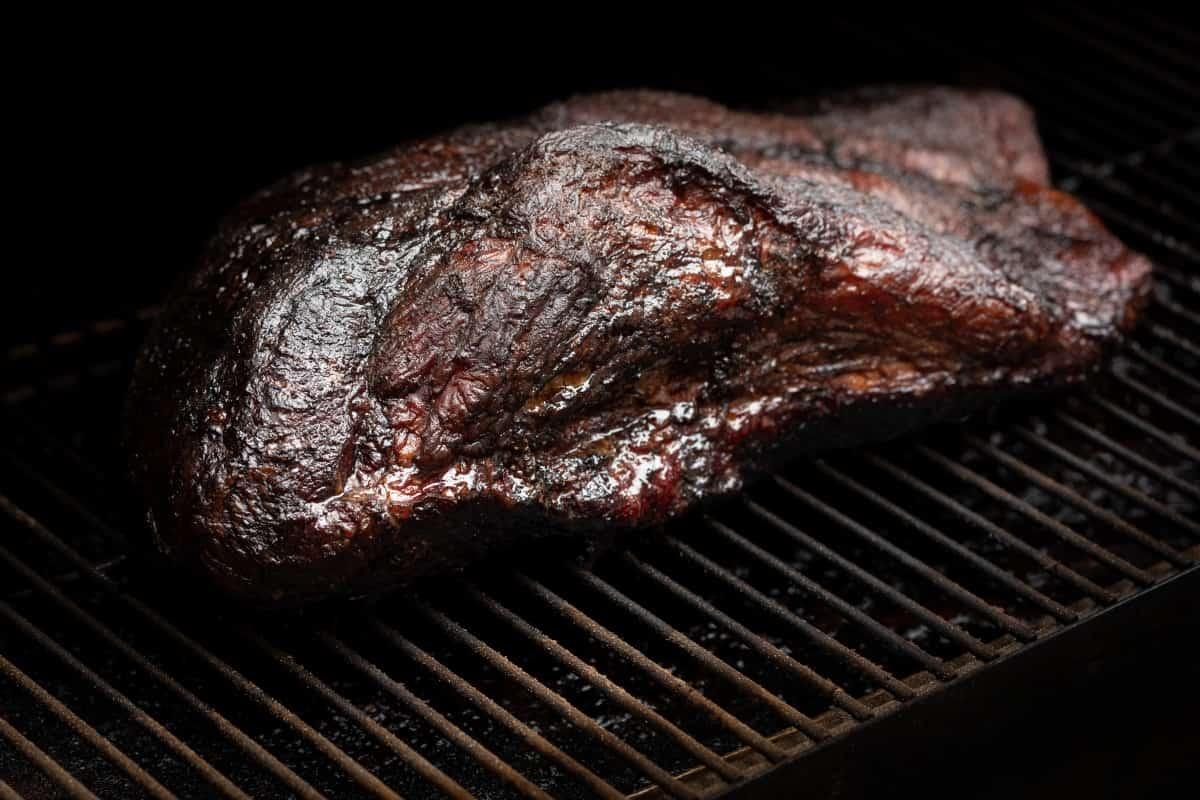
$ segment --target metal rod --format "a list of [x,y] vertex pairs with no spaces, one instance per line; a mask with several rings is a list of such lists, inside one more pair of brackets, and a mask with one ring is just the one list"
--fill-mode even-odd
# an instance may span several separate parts
[[1109,370],[1109,374],[1118,382],[1135,393],[1184,420],[1194,428],[1200,429],[1200,415],[1163,396],[1141,382],[1115,368]]
[[1093,395],[1089,399],[1090,403],[1099,407],[1129,425],[1150,436],[1191,461],[1200,463],[1200,451],[1183,442],[1144,419],[1128,411],[1101,397]]
[[1100,185],[1120,196],[1128,199],[1147,213],[1170,221],[1177,227],[1196,235],[1200,235],[1200,225],[1196,224],[1193,218],[1143,193],[1123,180],[1108,173],[1097,171],[1085,171],[1077,174],[1086,180]]
[[[1064,622],[1074,621],[1079,617],[1076,613],[961,544],[930,524],[912,514],[895,503],[824,461],[819,461],[815,464],[821,472],[839,484],[850,489],[863,498],[888,512],[924,537],[963,559],[992,579]],[[1021,639],[1021,634],[1014,632]]]
[[[1145,21],[1149,23],[1163,34],[1174,38],[1178,41],[1185,42],[1189,45],[1200,45],[1200,36],[1179,25],[1175,20],[1163,20],[1143,6],[1136,7],[1137,21]],[[1109,8],[1123,11],[1126,7],[1117,5]]]
[[[515,579],[529,591],[549,605],[564,618],[638,667],[656,682],[680,699],[696,708],[720,724],[741,741],[773,762],[782,761],[788,753],[705,696],[700,690],[677,677],[581,610],[536,580],[518,573]],[[797,712],[797,727],[812,739],[820,740],[828,737],[828,730]],[[739,683],[746,681],[743,675]]]
[[1177,566],[1187,566],[1191,562],[1167,544],[1158,540],[1109,511],[1096,505],[1065,485],[1051,478],[1035,468],[975,436],[967,435],[966,440],[975,448],[1051,494],[1108,525],[1144,547],[1161,556]]
[[1070,428],[1076,433],[1083,436],[1097,446],[1110,452],[1128,463],[1141,468],[1144,472],[1165,485],[1169,485],[1178,491],[1200,501],[1200,488],[1184,481],[1151,460],[1079,420],[1062,410],[1057,410],[1054,414],[1055,419]]
[[1000,627],[1017,637],[1026,641],[1032,641],[1037,636],[1027,625],[1015,619],[909,553],[902,550],[856,521],[781,476],[775,475],[773,481],[790,495],[838,523],[842,528],[878,550],[883,552],[928,581],[941,591],[958,600],[972,610],[984,616]]
[[199,658],[272,717],[287,725],[332,761],[364,789],[378,797],[397,798],[397,794],[288,708],[265,692],[207,649],[185,634],[160,614],[136,598],[123,592],[112,579],[98,572],[77,552],[42,524],[11,503],[6,496],[0,495],[0,508],[45,542],[77,565],[84,575],[106,592],[127,606],[181,647]]
[[[727,662],[714,654],[594,573],[572,565],[571,573],[574,578],[587,585],[643,624],[715,673],[767,705],[781,718],[802,730],[802,725],[814,724],[809,717]],[[847,710],[857,719],[868,719],[873,715],[870,709],[826,679],[817,676],[815,683],[809,677],[806,682]]]
[[[86,474],[91,485],[102,487],[111,486],[112,476],[99,469],[83,458],[73,449],[62,444],[26,413],[17,409],[9,408],[4,411],[14,419],[13,429],[23,434],[31,434],[41,440],[45,452],[50,453],[74,464],[78,469]],[[10,460],[20,463],[15,455],[10,454]]]
[[[1090,108],[1074,102],[1075,95],[1090,95],[1093,101],[1124,113],[1128,107],[1093,91],[1087,84],[1056,73],[1053,82],[1037,79],[1027,84],[1028,90],[1044,93],[1046,87],[1062,84],[1064,80],[1074,83],[1069,92],[1059,92],[1054,95],[1052,103],[1047,103],[1049,108],[1072,107],[1072,114],[1068,121],[1072,123],[1090,114]],[[1169,208],[1165,210],[1132,187],[1097,170],[1089,170],[1075,164],[1066,166],[1071,170],[1106,185],[1110,189],[1133,200],[1157,215],[1169,214],[1180,224],[1190,227],[1194,224],[1189,217],[1174,214]],[[1118,159],[1111,150],[1099,150],[1094,144],[1094,137],[1067,125],[1067,121],[1042,115],[1042,126],[1072,141],[1076,147],[1095,154],[1107,163]],[[1141,140],[1128,135],[1124,129],[1101,124],[1101,120],[1092,116],[1093,124],[1085,124],[1085,130],[1092,134],[1096,131],[1104,131],[1111,137],[1115,135],[1125,141],[1124,147],[1141,149]],[[930,39],[919,29],[909,29],[910,37],[923,38],[932,46],[949,53],[953,50],[944,39]],[[1174,132],[1178,128],[1143,114],[1137,116],[1142,123],[1148,123],[1161,134]],[[1135,101],[1153,99],[1145,93],[1144,86],[1137,86],[1130,96]],[[1001,65],[991,60],[992,65],[1010,74],[1014,74],[1014,65]],[[886,38],[872,37],[887,47],[896,50],[895,44]],[[1177,111],[1177,104],[1168,103],[1161,106],[1173,112]],[[979,59],[979,53],[970,53],[970,59],[976,63]],[[1062,160],[1058,153],[1051,153],[1052,160]],[[1117,75],[1113,80],[1124,81]]]
[[90,687],[124,710],[135,721],[154,736],[162,745],[172,751],[199,773],[218,791],[226,797],[248,800],[249,796],[186,744],[180,740],[155,719],[54,640],[6,603],[0,600],[0,614],[13,628],[22,632],[69,666],[85,680]]
[[1144,585],[1150,585],[1157,581],[1155,577],[1118,556],[1106,550],[1057,520],[1050,517],[976,472],[922,445],[916,445],[915,450],[927,459],[965,482],[970,484],[997,501],[1029,519],[1039,523],[1058,538],[1084,552],[1128,578]]
[[1050,574],[1079,589],[1094,599],[1107,603],[1115,602],[1116,597],[1111,591],[1097,584],[1064,564],[1019,538],[930,485],[896,466],[879,455],[867,452],[864,456],[868,462],[887,473],[891,477],[938,504],[958,517],[970,523],[1004,545],[1028,558]]
[[[1147,93],[1145,81],[1121,78],[1121,85],[1128,87],[1129,91],[1128,98],[1144,96],[1145,99],[1154,100],[1156,105],[1192,121],[1196,120],[1196,115],[1190,105],[1179,103],[1171,98],[1154,94]],[[1113,28],[1107,20],[1101,20],[1090,14],[1085,5],[1071,9],[1071,15],[1070,24],[1078,24],[1079,15],[1082,14],[1090,18],[1092,22],[1108,29],[1109,34],[1113,32]],[[1120,77],[1119,71],[1109,71],[1109,76]],[[1131,29],[1124,32],[1133,37],[1138,35]]]
[[[1172,150],[1164,154],[1166,165],[1173,171],[1190,180],[1200,178],[1200,165],[1196,164],[1193,156],[1185,157],[1181,155],[1178,148],[1173,148]],[[1196,140],[1194,131],[1186,139],[1194,144]]]
[[[1164,280],[1171,285],[1171,292],[1184,292],[1200,300],[1200,281],[1168,267],[1160,262],[1155,262],[1153,274],[1156,281]],[[1168,298],[1163,298],[1161,292],[1149,307],[1151,311],[1158,309],[1164,309],[1194,324],[1200,324],[1200,322],[1194,322],[1192,318],[1200,316],[1191,312]]]
[[518,772],[504,760],[476,740],[427,703],[334,635],[326,631],[317,631],[316,638],[384,690],[403,703],[443,736],[469,754],[483,767],[526,796],[550,800],[550,796]]
[[508,624],[563,665],[597,688],[619,706],[631,714],[641,718],[675,741],[679,746],[703,764],[712,769],[728,782],[737,782],[744,774],[716,753],[617,684],[605,675],[534,626],[485,593],[473,587],[466,587],[466,592],[491,613]]
[[624,741],[610,732],[512,661],[441,612],[419,601],[416,607],[444,633],[465,646],[499,672],[516,682],[537,699],[554,709],[564,718],[635,767],[654,783],[673,796],[687,800],[699,800],[699,794]]
[[399,757],[405,764],[446,795],[456,798],[471,798],[469,792],[405,742],[381,725],[310,671],[298,663],[294,657],[269,642],[256,632],[240,630],[242,638],[265,654],[306,688],[319,696]]
[[[833,681],[820,674],[658,569],[625,552],[623,559],[641,574],[656,582],[660,587],[700,612],[736,636],[775,666],[798,677],[857,718],[867,719],[876,713],[853,697]],[[806,639],[843,664],[870,677],[874,682],[896,697],[907,699],[915,696],[915,691],[880,667],[778,604],[771,612],[802,633]],[[758,602],[759,597],[771,600],[764,595],[755,596],[753,591],[745,594]],[[717,570],[724,570],[713,562],[708,562]]]
[[[1123,140],[1127,147],[1137,147],[1141,142],[1127,131],[1130,125],[1116,127],[1105,124],[1108,118],[1095,115],[1092,110],[1093,103],[1107,108],[1110,112],[1124,115],[1131,125],[1156,131],[1160,135],[1177,129],[1177,125],[1161,118],[1163,111],[1171,118],[1180,113],[1177,103],[1159,98],[1147,92],[1144,85],[1135,83],[1117,74],[1109,74],[1110,83],[1127,86],[1129,92],[1118,98],[1100,92],[1084,78],[1065,75],[1060,68],[1042,63],[1037,66],[1030,59],[1006,60],[1003,64],[989,56],[982,62],[1011,77],[1025,76],[1019,81],[1025,94],[1042,98],[1047,102],[1039,104],[1039,121],[1044,124],[1048,119],[1082,125],[1071,130],[1088,145],[1093,141],[1078,135],[1086,130]],[[978,46],[967,52],[948,38],[930,36],[920,27],[906,26],[908,37],[923,40],[928,46],[978,65],[981,55]],[[1133,119],[1128,119],[1128,109],[1136,103],[1146,108]],[[899,52],[898,46],[883,36],[878,41],[887,41],[894,51]],[[1091,103],[1079,103],[1075,97],[1087,97]],[[1152,114],[1148,108],[1157,109]]]
[[[1154,194],[1164,198],[1176,205],[1191,210],[1200,209],[1200,192],[1181,182],[1178,175],[1166,176],[1155,170],[1153,163],[1145,159],[1136,164],[1127,163],[1122,166],[1129,171],[1129,179],[1151,184],[1146,188]],[[1169,273],[1156,263],[1156,273],[1160,276]],[[1179,280],[1179,275],[1173,272],[1168,275],[1171,280]]]
[[1200,344],[1188,338],[1173,328],[1147,320],[1142,329],[1147,333],[1170,347],[1182,350],[1194,358],[1200,358]]
[[[1170,299],[1158,294],[1149,308],[1152,311],[1165,311],[1187,323],[1196,326],[1200,326],[1200,314],[1191,311]],[[1176,274],[1156,264],[1154,273],[1156,278],[1166,277],[1172,283],[1191,293],[1196,293],[1196,290]]]
[[4,656],[0,653],[0,672],[23,689],[82,739],[95,749],[108,761],[124,773],[145,792],[160,800],[174,800],[175,795],[109,740]]
[[1106,53],[1119,61],[1138,69],[1158,84],[1172,87],[1186,97],[1195,97],[1199,94],[1195,86],[1181,81],[1177,75],[1143,59],[1126,53],[1123,48],[1097,38],[1083,38],[1073,24],[1068,24],[1037,10],[1033,10],[1034,17],[1064,36]]
[[898,607],[903,609],[983,661],[996,657],[996,652],[962,629],[896,589],[861,567],[845,558],[811,536],[754,501],[746,499],[742,502],[751,513],[791,539],[836,566],[862,584],[872,589]]
[[1023,441],[1053,456],[1074,469],[1092,478],[1111,490],[1118,493],[1180,528],[1200,538],[1200,524],[1188,519],[1136,488],[1122,482],[1081,458],[1023,426],[1017,425],[1012,429]]
[[372,616],[368,621],[368,626],[383,639],[425,668],[439,680],[503,725],[535,751],[562,767],[566,772],[583,782],[594,792],[607,800],[624,800],[625,795],[548,740],[475,687],[397,631]]
[[52,758],[7,721],[4,717],[0,715],[0,733],[17,751],[46,775],[63,791],[70,797],[76,800],[100,800],[93,793]]
[[1100,27],[1112,34],[1134,40],[1141,46],[1165,56],[1168,60],[1189,71],[1195,71],[1195,65],[1192,56],[1160,40],[1147,37],[1133,26],[1116,24],[1111,20],[1101,15],[1096,15],[1086,4],[1072,7],[1071,11],[1073,19],[1086,18],[1091,25]]
[[1195,264],[1200,264],[1200,252],[1188,244],[1120,211],[1115,209],[1090,193],[1085,199],[1089,207],[1107,219],[1110,224],[1123,228],[1158,246],[1162,247]]
[[0,545],[0,560],[7,565],[92,633],[122,654],[183,700],[188,705],[207,719],[223,734],[268,772],[305,800],[323,800],[323,796],[294,772],[224,717],[118,637],[113,631],[90,614]]
[[856,623],[894,651],[907,656],[941,679],[950,681],[954,676],[953,670],[941,660],[919,648],[913,643],[822,586],[776,556],[717,521],[707,518],[706,523],[718,536],[772,569],[832,608],[847,619]]
[[[1073,120],[1083,119],[1087,130],[1101,131],[1110,136],[1124,137],[1127,146],[1135,146],[1135,140],[1124,130],[1102,125],[1103,120],[1095,115],[1089,106],[1076,101],[1075,96],[1088,96],[1101,105],[1108,105],[1115,111],[1124,110],[1083,81],[1059,74],[1055,75],[1056,80],[1052,82],[1041,80],[1036,72],[1025,70],[1031,78],[1022,82],[1027,90],[1047,97],[1046,92],[1065,82],[1069,85],[1069,91],[1055,93],[1045,105],[1051,114],[1060,108],[1070,108]],[[905,32],[910,40],[922,40],[929,46],[956,57],[962,57],[964,53],[943,37],[931,37],[921,28],[907,25]],[[898,44],[887,37],[872,34],[851,23],[843,27],[852,28],[858,39],[866,38],[900,55],[904,55]],[[1147,113],[1140,115],[1138,124],[1149,125],[1159,131],[1169,131],[1172,127]],[[1017,75],[1013,65],[1002,65],[991,59],[984,59],[983,63],[1012,75]],[[980,63],[980,54],[977,49],[968,54],[971,62]],[[1135,102],[1146,99],[1143,92],[1134,96]],[[1016,67],[1025,67],[1022,62]]]
[[1166,375],[1187,386],[1195,391],[1200,393],[1200,380],[1195,378],[1163,361],[1135,342],[1129,344],[1129,350],[1135,354],[1141,361],[1147,364],[1162,374]]

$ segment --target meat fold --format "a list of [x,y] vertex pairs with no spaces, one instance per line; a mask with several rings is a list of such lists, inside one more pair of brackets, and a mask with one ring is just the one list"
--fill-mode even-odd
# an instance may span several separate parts
[[796,115],[737,112],[699,98],[653,92],[618,92],[568,99],[515,122],[464,127],[360,162],[301,171],[246,201],[224,221],[195,270],[176,289],[142,353],[131,389],[126,422],[134,474],[158,548],[227,593],[261,605],[291,604],[327,595],[374,591],[423,575],[458,569],[506,546],[554,534],[587,537],[663,523],[705,500],[735,492],[756,473],[797,455],[886,439],[1023,394],[1077,383],[1132,324],[1149,288],[1150,264],[1116,240],[1078,200],[1052,188],[1031,114],[1021,102],[1003,94],[933,89],[870,89],[815,101]]

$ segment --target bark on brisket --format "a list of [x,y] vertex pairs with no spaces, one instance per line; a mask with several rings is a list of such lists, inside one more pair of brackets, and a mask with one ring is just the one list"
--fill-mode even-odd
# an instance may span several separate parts
[[128,425],[135,472],[161,549],[230,592],[267,604],[372,588],[465,565],[500,546],[541,535],[645,526],[676,516],[703,499],[737,490],[752,473],[790,455],[886,438],[1018,393],[1077,381],[1132,322],[1148,286],[1149,264],[1122,246],[1078,201],[1051,188],[1029,111],[1012,97],[935,90],[864,92],[818,103],[802,117],[733,112],[701,99],[644,91],[575,98],[512,124],[467,127],[358,164],[325,166],[299,174],[249,200],[224,223],[197,270],[175,294],[143,353],[131,392]]

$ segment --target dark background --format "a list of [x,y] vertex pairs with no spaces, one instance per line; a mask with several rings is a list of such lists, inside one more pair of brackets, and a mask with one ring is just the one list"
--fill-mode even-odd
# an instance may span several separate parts
[[[170,30],[112,36],[110,19],[96,32],[63,33],[54,56],[26,65],[15,83],[17,134],[23,141],[11,166],[23,176],[23,207],[15,238],[30,253],[9,271],[11,308],[3,317],[3,342],[27,340],[46,318],[95,320],[99,301],[115,314],[153,301],[191,261],[223,212],[255,189],[303,165],[366,155],[404,140],[466,122],[514,116],[573,93],[624,87],[654,87],[703,94],[732,105],[759,106],[831,88],[883,82],[934,82],[970,85],[1003,85],[995,67],[930,44],[929,40],[1002,54],[1022,40],[1026,12],[970,9],[880,12],[837,18],[830,10],[757,11],[746,8],[712,12],[713,18],[667,23],[626,18],[624,12],[571,9],[572,20],[557,34],[542,17],[475,24],[467,34],[462,18],[420,19],[394,13],[338,22],[237,24],[210,33],[204,20],[177,24]],[[1051,62],[1063,56],[1049,44],[1037,57]]]
[[[560,12],[573,18],[561,34],[542,28],[546,19],[508,19],[508,25],[539,29],[514,35],[507,26],[462,33],[463,20],[435,21],[377,16],[301,31],[231,25],[220,38],[185,21],[120,39],[86,33],[59,43],[63,54],[33,68],[46,83],[19,78],[13,127],[24,140],[10,164],[22,181],[10,234],[20,253],[9,266],[0,333],[4,345],[39,340],[80,321],[122,316],[156,301],[189,263],[223,212],[256,188],[310,162],[354,158],[462,122],[517,115],[572,92],[643,86],[694,92],[737,106],[764,106],[826,89],[867,83],[926,82],[1003,87],[1029,98],[1044,118],[1072,120],[1059,102],[1073,94],[1053,82],[1063,75],[1103,93],[1142,82],[1154,92],[1157,78],[1121,58],[1098,59],[1086,33],[1138,23],[1150,13],[1149,31],[1184,25],[1163,11],[1104,6],[1075,29],[1074,12],[1051,8],[1045,16],[1005,3],[991,8],[846,12],[807,9],[789,18],[746,6],[697,11],[709,19],[652,26],[626,10],[573,8]],[[1126,659],[1117,671],[1086,684],[1089,688],[993,732],[993,738],[943,764],[930,755],[927,788],[990,796],[1183,796],[1199,753],[1195,667],[1186,642],[1172,644],[1169,634],[1141,658]],[[1108,124],[1138,126],[1137,111],[1109,110]],[[1198,73],[1178,46],[1171,60],[1185,75]]]

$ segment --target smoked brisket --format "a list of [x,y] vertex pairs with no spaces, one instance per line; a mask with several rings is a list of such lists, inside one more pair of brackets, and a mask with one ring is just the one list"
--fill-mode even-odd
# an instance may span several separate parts
[[1049,186],[1047,165],[1028,108],[1005,94],[880,88],[831,97],[792,115],[739,113],[702,99],[654,92],[617,92],[571,99],[514,122],[471,126],[402,146],[367,161],[304,170],[251,198],[224,221],[197,268],[173,294],[139,361],[126,417],[133,470],[159,548],[230,593],[264,606],[381,588],[418,576],[460,568],[497,549],[551,534],[586,536],[662,523],[708,498],[734,493],[753,474],[797,455],[885,439],[1025,393],[1081,381],[1132,323],[1149,288],[1150,265],[1115,239],[1078,200]]

